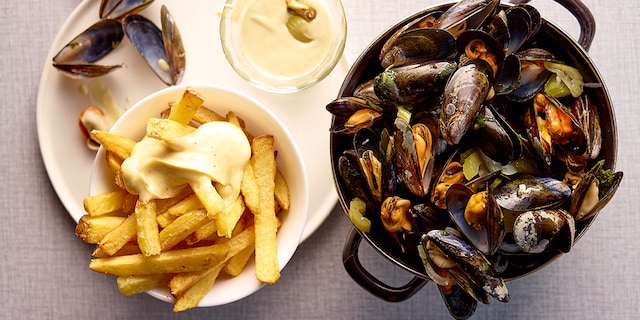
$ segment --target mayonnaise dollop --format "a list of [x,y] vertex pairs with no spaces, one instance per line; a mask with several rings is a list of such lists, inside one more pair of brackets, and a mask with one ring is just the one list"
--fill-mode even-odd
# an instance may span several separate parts
[[286,0],[253,0],[245,3],[244,7],[239,9],[246,11],[241,16],[240,27],[241,31],[240,44],[246,58],[257,69],[264,73],[286,79],[300,76],[317,67],[327,56],[331,48],[332,36],[332,26],[326,10],[322,1],[314,0],[308,0],[304,2],[317,10],[316,18],[309,22],[308,34],[313,40],[307,43],[296,40],[289,32],[286,25],[290,15],[287,10]]
[[224,121],[214,121],[202,125],[192,133],[175,139],[170,142],[149,137],[145,137],[135,145],[129,158],[125,159],[121,168],[124,183],[129,192],[140,196],[140,200],[144,201],[169,198],[175,196],[187,185],[200,184],[203,180],[215,182],[216,189],[227,205],[234,201],[240,193],[240,185],[245,167],[251,156],[251,150],[249,142],[243,131],[235,125]]

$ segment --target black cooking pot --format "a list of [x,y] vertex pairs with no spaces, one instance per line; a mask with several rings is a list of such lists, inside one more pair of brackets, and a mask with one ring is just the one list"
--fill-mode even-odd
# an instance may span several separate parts
[[[343,263],[350,276],[360,285],[374,295],[388,301],[401,301],[410,297],[430,280],[418,255],[413,253],[403,253],[382,228],[373,228],[366,234],[353,226],[347,237],[343,252]],[[558,28],[544,19],[540,30],[532,41],[554,53],[558,59],[576,67],[583,75],[585,83],[594,83],[602,85],[588,88],[589,96],[597,107],[601,122],[603,143],[600,158],[605,161],[604,167],[613,169],[616,160],[617,138],[614,114],[608,94],[600,75],[587,53],[595,34],[595,21],[589,10],[578,0],[555,0],[572,13],[579,22],[581,33],[577,42]],[[357,85],[373,78],[383,70],[378,60],[378,55],[385,41],[397,30],[410,21],[434,11],[444,11],[454,3],[450,3],[429,8],[407,17],[387,30],[371,43],[357,59],[350,70],[339,92],[340,97],[351,96]],[[407,283],[398,287],[391,286],[379,280],[362,267],[358,257],[358,251],[363,238],[381,254],[392,262],[415,276]],[[342,208],[347,212],[351,194],[338,174],[338,160],[343,151],[352,147],[352,135],[331,134],[331,157],[335,183]],[[542,268],[562,254],[559,250],[533,256],[525,255],[501,273],[505,281],[509,281],[524,276]],[[586,232],[593,220],[577,225],[576,234],[576,241]],[[341,120],[333,117],[332,125]],[[501,4],[501,8],[507,8],[506,4]]]

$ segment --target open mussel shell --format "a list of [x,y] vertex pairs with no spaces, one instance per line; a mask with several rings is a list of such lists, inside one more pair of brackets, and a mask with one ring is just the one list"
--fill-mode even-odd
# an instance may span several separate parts
[[468,278],[478,283],[485,292],[499,301],[504,302],[509,302],[509,297],[508,290],[504,281],[493,267],[490,261],[475,247],[467,243],[462,239],[444,230],[432,230],[427,233],[426,238],[434,244],[469,277]]
[[387,39],[381,49],[380,48],[379,60],[382,61],[389,50],[393,45],[396,39],[403,33],[411,29],[426,28],[434,27],[433,26],[437,19],[442,13],[442,11],[434,11],[422,16],[418,17],[413,20],[397,30]]
[[102,58],[119,46],[123,39],[124,33],[120,22],[112,19],[104,19],[95,23],[79,34],[62,48],[53,58],[53,66],[70,76],[79,78],[99,76],[112,71],[122,66],[121,64],[117,65],[96,65],[94,63]]
[[399,35],[380,59],[380,63],[383,68],[391,66],[399,66],[424,62],[442,60],[455,56],[456,52],[455,38],[452,34],[444,30],[435,28],[419,28],[406,31]]
[[102,0],[100,5],[99,12],[99,17],[102,19],[106,18],[115,19],[121,19],[129,15],[137,13],[148,7],[154,0]]
[[442,299],[446,306],[451,316],[455,319],[462,320],[470,318],[475,312],[477,305],[477,301],[458,285],[454,285],[447,289],[443,288],[442,286],[438,286]]
[[472,0],[470,1],[459,1],[446,10],[439,18],[436,23],[436,27],[446,30],[453,34],[455,36],[466,29],[477,29],[495,14],[500,2],[499,0]]
[[568,185],[561,181],[550,177],[525,177],[506,182],[496,188],[493,193],[497,202],[502,208],[510,211],[519,212],[552,207],[561,203],[570,197],[571,193],[571,189]]
[[524,43],[526,43],[532,36],[536,34],[540,26],[540,20],[541,18],[537,10],[530,6],[518,5],[520,6],[514,6],[506,10],[507,22],[510,36],[506,52],[507,55],[520,51]]
[[498,205],[491,191],[487,189],[486,204],[486,211],[485,222],[476,228],[469,223],[465,217],[465,210],[470,199],[477,192],[465,185],[461,184],[454,184],[449,187],[446,194],[447,200],[447,210],[452,220],[467,240],[477,248],[485,255],[491,255],[497,251],[504,237],[504,220],[501,208]]
[[[181,70],[170,71],[181,65],[170,65],[170,61],[176,62],[176,58],[180,59],[184,54],[184,50],[176,55],[176,53],[172,52],[168,54],[165,47],[163,31],[147,18],[140,15],[134,14],[126,17],[123,25],[127,37],[157,76],[167,85],[171,85],[175,84],[174,79],[178,79],[182,72]],[[177,42],[181,43],[180,39],[173,39]],[[169,55],[174,55],[171,60],[170,60]],[[174,46],[177,44],[172,42]],[[184,67],[184,62],[181,66]]]
[[386,102],[399,105],[413,105],[422,103],[437,92],[441,91],[452,73],[456,70],[457,63],[448,61],[440,61],[436,62],[427,62],[388,68],[374,78],[373,88],[377,97]]
[[344,120],[339,123],[337,123],[330,128],[331,133],[348,134],[353,134],[361,128],[367,128],[371,127],[380,120],[383,115],[383,111],[382,107],[372,103],[368,100],[362,98],[349,96],[337,98],[326,105],[326,110],[335,116]]
[[476,122],[473,128],[473,133],[470,138],[482,151],[487,156],[498,163],[505,165],[521,157],[523,149],[522,143],[517,133],[503,116],[490,104],[484,104],[476,117]]
[[455,145],[459,143],[463,137],[471,128],[475,119],[475,115],[480,109],[488,95],[490,90],[493,77],[493,69],[488,63],[480,59],[474,59],[468,61],[454,72],[447,83],[444,89],[444,100],[440,117],[442,138],[450,145]]
[[474,45],[474,42],[481,41],[485,46],[489,52],[495,56],[495,60],[498,64],[504,60],[505,54],[504,50],[501,44],[493,37],[485,31],[476,29],[470,29],[466,30],[459,35],[456,40],[456,45],[459,53],[466,53],[468,47]]
[[102,76],[114,71],[124,66],[124,64],[110,65],[88,64],[76,63],[78,64],[54,63],[53,66],[64,73],[66,75],[72,78],[77,79],[90,78]]
[[382,195],[384,187],[383,174],[383,170],[387,169],[382,165],[384,161],[381,154],[380,147],[380,135],[368,128],[360,128],[353,136],[353,144],[360,166],[360,168],[374,200],[380,203],[383,199]]
[[596,176],[601,169],[604,161],[599,161],[596,165],[583,175],[571,194],[570,207],[570,212],[576,221],[585,221],[594,217],[611,199],[617,190],[621,181],[623,176],[623,172],[617,172],[613,173],[613,177],[610,185],[606,186],[601,186]]
[[[429,116],[425,115],[412,124],[401,118],[396,118],[394,122],[394,136],[395,166],[398,180],[413,194],[419,196],[423,196],[428,195],[434,166],[436,150],[436,145],[438,137],[438,126],[436,116]],[[420,138],[421,144],[415,141]]]
[[520,71],[517,84],[514,90],[509,93],[506,97],[511,100],[517,102],[523,102],[531,99],[543,89],[544,85],[552,75],[543,65],[544,61],[549,61],[554,59],[554,56],[549,51],[539,48],[532,48],[520,51],[515,54],[519,61],[520,67]]
[[513,234],[515,242],[522,251],[529,253],[537,254],[549,249],[556,248],[565,253],[569,251],[573,245],[575,237],[575,221],[568,211],[561,209],[544,209],[523,212],[516,217],[513,227]]

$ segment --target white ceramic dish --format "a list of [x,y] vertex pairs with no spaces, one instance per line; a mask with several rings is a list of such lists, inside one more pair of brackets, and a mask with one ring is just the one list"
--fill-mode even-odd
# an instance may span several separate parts
[[[280,269],[284,268],[295,252],[304,228],[308,205],[308,184],[301,154],[291,134],[273,112],[259,102],[236,91],[223,87],[207,85],[190,85],[190,87],[202,94],[207,107],[223,115],[230,110],[244,120],[247,130],[254,135],[271,134],[275,137],[275,147],[278,152],[277,165],[288,183],[291,201],[290,209],[282,219],[282,224],[278,232],[278,259]],[[185,85],[162,89],[143,99],[121,117],[112,127],[111,132],[126,136],[137,141],[144,137],[147,119],[158,116],[166,107],[168,102],[176,101],[185,90]],[[222,277],[217,279],[212,289],[199,303],[199,307],[217,306],[241,299],[260,289],[264,284],[256,280],[254,262],[251,260],[242,273],[234,278]],[[89,191],[92,195],[111,191],[117,188],[113,182],[113,177],[105,162],[104,149],[101,148],[97,153],[93,166]],[[147,293],[166,302],[172,302],[173,298],[167,289],[155,289]]]
[[[254,87],[238,76],[228,64],[221,49],[218,28],[224,0],[190,0],[188,5],[172,0],[157,0],[141,13],[158,24],[161,4],[165,4],[172,14],[180,29],[187,54],[187,67],[182,83],[200,83],[221,84],[249,94],[269,107],[289,128],[301,150],[309,176],[310,193],[309,212],[307,223],[302,239],[306,239],[321,225],[337,202],[337,196],[333,183],[329,156],[329,136],[328,132],[331,116],[323,107],[335,97],[350,65],[344,57],[329,76],[315,86],[294,94],[283,95],[267,93]],[[77,221],[84,213],[81,200],[89,194],[89,178],[95,153],[85,148],[77,126],[77,118],[81,111],[88,106],[88,98],[80,92],[79,87],[91,80],[72,80],[57,72],[51,65],[51,59],[69,40],[95,22],[98,18],[99,1],[84,0],[69,17],[59,31],[46,58],[40,83],[37,104],[37,125],[41,154],[51,182],[61,201],[73,219]],[[116,102],[125,109],[149,94],[166,87],[150,70],[127,39],[115,51],[101,61],[107,63],[125,63],[126,67],[99,79],[112,91]]]
[[[327,76],[339,61],[343,53],[347,35],[347,23],[341,0],[327,0],[305,3],[317,8],[317,15],[310,25],[316,25],[316,33],[325,34],[330,40],[325,50],[321,44],[325,41],[317,40],[303,44],[291,37],[284,22],[289,16],[286,3],[282,0],[260,0],[260,2],[240,0],[227,0],[221,15],[220,33],[221,43],[225,56],[237,73],[259,88],[272,92],[287,93],[296,92],[316,84]],[[277,72],[267,71],[273,64],[281,67],[285,65],[294,65],[304,68],[309,68],[306,72],[297,74],[286,72],[281,68]],[[249,26],[253,23],[258,26],[260,31],[269,30],[266,34],[252,34]],[[254,63],[257,57],[272,57],[262,65]],[[250,44],[256,46],[258,55],[250,53]],[[283,31],[286,37],[277,37],[278,30]],[[283,20],[281,28],[276,28],[279,18]],[[262,12],[268,8],[275,11],[271,14]],[[317,54],[317,58],[313,58],[311,53]]]

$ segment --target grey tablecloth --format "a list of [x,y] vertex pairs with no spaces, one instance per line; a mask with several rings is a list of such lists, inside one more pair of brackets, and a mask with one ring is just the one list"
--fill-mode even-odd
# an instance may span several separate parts
[[[366,292],[350,279],[341,262],[342,247],[350,225],[338,205],[314,235],[302,244],[278,283],[264,288],[247,299],[221,307],[197,309],[176,315],[172,314],[170,305],[143,294],[133,297],[123,297],[117,290],[113,278],[91,272],[86,266],[92,249],[75,237],[73,222],[58,199],[50,183],[40,156],[35,121],[38,84],[47,53],[57,31],[80,0],[43,1],[42,0],[2,1],[0,28],[1,39],[0,46],[2,105],[0,109],[0,277],[0,319],[153,319],[164,318],[187,319],[424,319],[447,319],[448,315],[433,284],[429,284],[409,300],[398,303],[385,302]],[[615,198],[601,214],[586,236],[566,255],[535,275],[509,283],[512,300],[506,304],[498,302],[479,306],[474,319],[512,318],[537,319],[632,319],[639,315],[640,285],[638,237],[640,226],[639,202],[640,185],[639,162],[640,114],[638,110],[640,75],[637,54],[640,49],[637,27],[639,20],[636,0],[584,0],[595,16],[598,28],[590,53],[608,87],[615,110],[619,129],[619,155],[617,168],[625,172],[625,178]],[[343,0],[350,25],[346,53],[353,60],[370,41],[390,24],[419,9],[440,3],[434,0],[417,1]],[[400,285],[412,278],[406,272],[395,267],[364,244],[361,250],[362,262],[376,275],[393,285]],[[577,24],[571,16],[550,0],[533,0],[543,15],[577,37]]]

